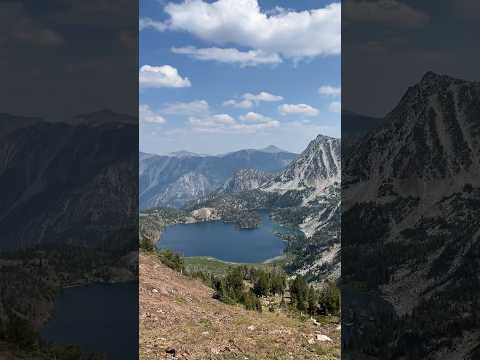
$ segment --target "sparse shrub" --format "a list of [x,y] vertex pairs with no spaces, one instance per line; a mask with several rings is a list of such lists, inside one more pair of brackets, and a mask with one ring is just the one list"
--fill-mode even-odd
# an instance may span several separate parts
[[269,295],[271,286],[271,282],[269,278],[267,273],[263,271],[260,271],[257,276],[257,278],[254,284],[253,291],[257,296],[265,296]]
[[12,314],[8,323],[5,336],[8,341],[13,343],[17,345],[21,348],[25,350],[31,350],[35,349],[38,345],[38,334],[33,327],[33,326],[28,320],[20,318],[16,315]]
[[295,306],[299,311],[305,311],[307,308],[306,300],[307,302],[307,293],[308,289],[307,284],[305,280],[302,276],[298,276],[290,283],[291,304]]
[[246,309],[249,310],[256,310],[256,303],[257,299],[255,295],[253,293],[249,292],[245,292],[244,295],[243,299],[243,303]]
[[320,296],[319,303],[323,305],[329,313],[334,314],[338,314],[340,310],[340,291],[334,282],[328,282],[323,290],[321,291]]
[[158,256],[162,263],[169,267],[170,268],[179,272],[183,273],[185,269],[184,262],[183,258],[178,254],[168,249],[163,250],[157,252]]
[[139,245],[140,249],[146,252],[153,252],[155,249],[152,240],[146,237],[142,237]]

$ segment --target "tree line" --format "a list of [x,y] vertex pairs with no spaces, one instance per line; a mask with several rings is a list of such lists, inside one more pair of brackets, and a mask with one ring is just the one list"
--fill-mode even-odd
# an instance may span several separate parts
[[[312,316],[319,315],[338,315],[340,311],[340,291],[334,282],[326,282],[323,287],[319,288],[309,285],[304,277],[299,275],[291,280],[287,280],[287,274],[279,267],[261,268],[246,265],[231,267],[224,276],[202,271],[186,272],[183,257],[170,250],[160,250],[155,253],[165,265],[188,276],[200,279],[207,285],[215,290],[214,298],[228,304],[243,304],[249,310],[263,311],[261,299],[274,296],[282,297],[280,305]],[[153,248],[147,247],[148,251],[154,251]]]

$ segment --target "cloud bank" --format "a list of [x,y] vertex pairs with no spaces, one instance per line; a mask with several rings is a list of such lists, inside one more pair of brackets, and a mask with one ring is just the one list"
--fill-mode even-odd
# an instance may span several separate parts
[[263,91],[257,94],[247,93],[243,94],[240,99],[232,99],[228,100],[223,103],[224,106],[230,106],[238,108],[245,108],[243,109],[251,108],[254,104],[258,105],[261,102],[275,102],[283,100],[283,96],[276,95]]
[[182,78],[179,73],[177,69],[169,65],[157,66],[144,65],[140,68],[139,77],[139,81],[140,87],[145,88],[160,88],[164,87],[171,88],[177,88],[190,87],[192,82],[187,78]]
[[278,107],[279,112],[283,115],[288,115],[292,114],[295,115],[312,116],[316,116],[319,114],[319,110],[309,105],[305,104],[283,104]]
[[330,96],[334,97],[342,95],[341,94],[341,88],[339,87],[328,85],[324,85],[320,87],[318,91],[320,95],[326,96]]
[[151,109],[149,105],[144,104],[140,104],[142,105],[139,105],[139,116],[140,122],[144,123],[163,124],[167,121],[162,117],[162,116]]
[[262,11],[257,0],[219,0],[212,2],[200,0],[186,0],[179,3],[169,3],[163,8],[169,17],[165,22],[155,21],[149,18],[140,19],[140,29],[152,28],[161,31],[169,30],[187,32],[201,39],[219,45],[231,44],[252,49],[257,53],[236,53],[230,49],[211,48],[207,49],[183,48],[188,55],[200,57],[205,60],[231,59],[236,57],[238,63],[239,56],[246,58],[250,57],[250,64],[256,64],[261,59],[270,63],[279,61],[280,57],[297,60],[319,56],[340,54],[341,44],[341,6],[340,2],[334,2],[322,8],[302,11],[293,11],[277,7],[275,11],[267,13]]
[[233,48],[220,48],[216,47],[206,48],[198,48],[191,46],[186,47],[174,47],[171,49],[173,53],[187,55],[197,60],[204,61],[213,61],[221,63],[236,64],[240,65],[242,67],[254,66],[268,64],[277,64],[282,62],[282,60],[278,54],[267,53],[261,50],[255,50],[243,51]]

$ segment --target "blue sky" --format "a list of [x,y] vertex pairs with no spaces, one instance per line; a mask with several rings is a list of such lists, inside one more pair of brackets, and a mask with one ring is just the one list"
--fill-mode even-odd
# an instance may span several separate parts
[[180,150],[211,154],[223,153],[245,148],[260,148],[272,144],[291,151],[301,152],[312,139],[320,133],[340,137],[340,5],[331,1],[294,1],[230,0],[206,1],[202,0],[176,1],[142,0],[140,4],[140,140],[141,151],[163,154]]

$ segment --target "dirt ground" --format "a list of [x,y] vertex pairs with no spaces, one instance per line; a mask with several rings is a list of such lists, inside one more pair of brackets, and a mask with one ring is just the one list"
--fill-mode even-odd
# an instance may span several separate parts
[[212,298],[213,291],[198,280],[193,280],[166,267],[153,255],[140,254],[140,360],[165,359],[302,359],[340,359],[340,329],[337,323],[329,322],[315,323],[309,319],[304,321],[283,311],[270,312],[266,311],[261,313],[246,310],[240,306],[226,305]]

